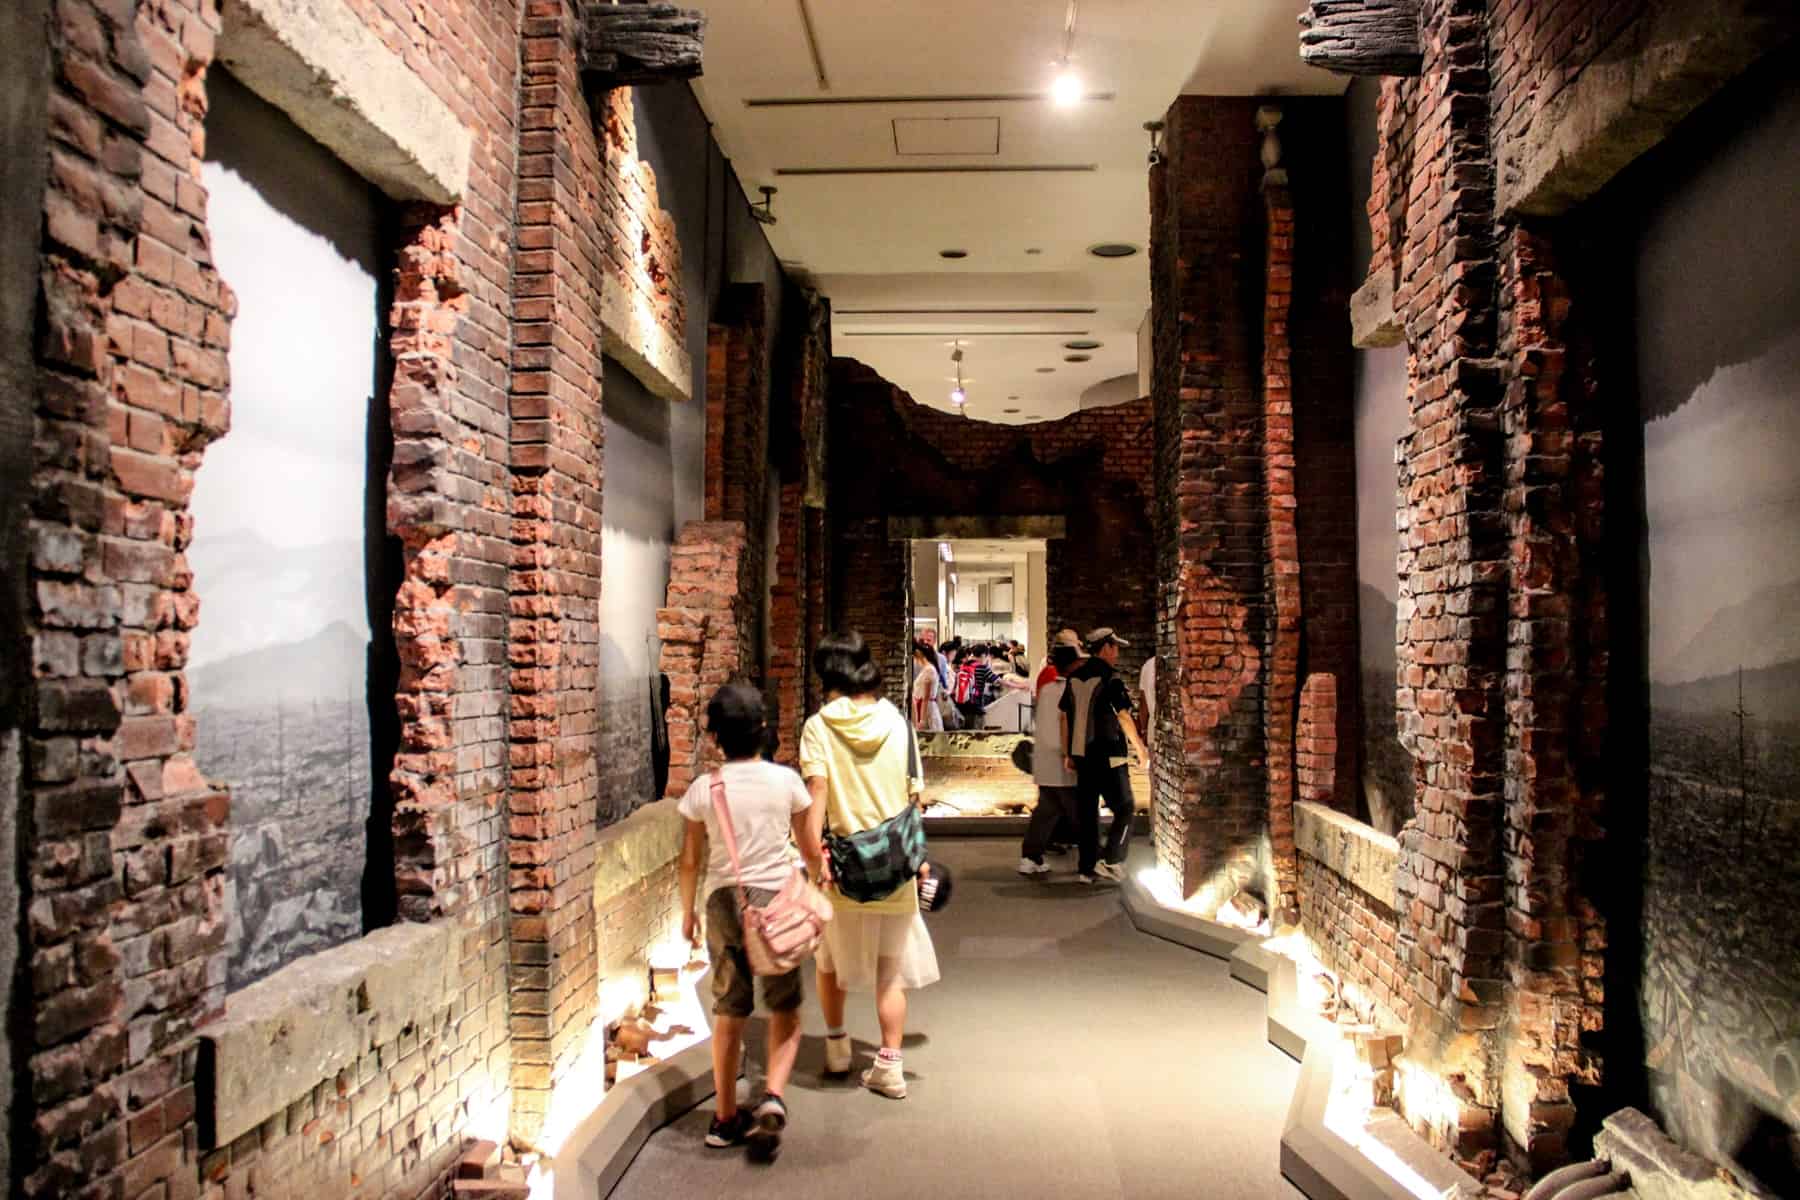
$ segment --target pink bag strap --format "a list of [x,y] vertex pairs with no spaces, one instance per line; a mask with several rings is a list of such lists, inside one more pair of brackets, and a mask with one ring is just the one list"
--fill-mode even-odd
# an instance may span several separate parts
[[710,795],[719,826],[733,867],[737,895],[741,909],[748,907],[747,894],[741,880],[741,863],[735,831],[727,803],[722,771],[715,771],[711,780]]

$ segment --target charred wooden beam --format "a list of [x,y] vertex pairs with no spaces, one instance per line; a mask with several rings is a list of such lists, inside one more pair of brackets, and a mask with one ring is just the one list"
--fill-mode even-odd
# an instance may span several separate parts
[[1307,64],[1343,74],[1413,76],[1421,73],[1422,57],[1419,0],[1312,0],[1307,13],[1301,15],[1300,58]]
[[700,11],[659,3],[611,3],[606,0],[587,0],[583,3],[580,58],[584,82],[589,89],[602,90],[620,86],[652,84],[692,78],[701,75],[705,17]]

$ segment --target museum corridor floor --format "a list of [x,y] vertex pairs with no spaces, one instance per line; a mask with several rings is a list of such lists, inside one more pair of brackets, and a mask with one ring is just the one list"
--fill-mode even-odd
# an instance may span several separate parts
[[[931,924],[944,979],[914,996],[905,1061],[911,1096],[899,1103],[821,1077],[823,1027],[809,978],[801,1060],[787,1097],[792,1115],[781,1158],[772,1168],[751,1167],[740,1152],[702,1149],[711,1100],[656,1133],[612,1194],[615,1200],[676,1196],[861,1197],[1180,1197],[1184,1200],[1287,1200],[1300,1195],[1278,1173],[1278,1139],[1298,1068],[1265,1040],[1265,997],[1228,977],[1225,963],[1139,933],[1127,922],[1114,888],[1083,888],[1068,872],[1042,884],[1017,877],[1015,841],[938,839],[932,849],[957,872],[955,899]],[[873,1052],[875,1021],[867,997],[853,997],[849,1025],[862,1069]],[[752,1071],[761,1071],[759,1046],[752,1051]]]

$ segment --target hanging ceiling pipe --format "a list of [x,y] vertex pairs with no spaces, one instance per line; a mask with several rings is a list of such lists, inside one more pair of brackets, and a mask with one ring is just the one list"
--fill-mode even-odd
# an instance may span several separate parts
[[802,29],[810,56],[819,90],[827,92],[832,89],[823,59],[814,23],[807,0],[797,0]]

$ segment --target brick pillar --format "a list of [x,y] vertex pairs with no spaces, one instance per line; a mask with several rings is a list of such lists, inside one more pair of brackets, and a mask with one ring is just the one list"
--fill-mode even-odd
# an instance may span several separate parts
[[582,91],[574,46],[579,14],[569,0],[534,0],[527,15],[523,62],[516,288],[521,304],[513,351],[509,674],[494,667],[495,687],[510,683],[510,786],[507,799],[510,875],[514,1128],[529,1137],[541,1127],[557,1079],[579,1056],[594,1015],[597,985],[592,882],[597,796],[596,762],[602,462],[600,294],[606,280],[592,215],[609,169],[593,136],[567,136],[596,122]]
[[1278,165],[1281,110],[1271,104],[1257,110],[1256,127],[1263,132],[1264,275],[1262,391],[1263,483],[1267,522],[1264,534],[1269,622],[1265,659],[1267,678],[1263,713],[1272,880],[1266,885],[1271,911],[1298,914],[1298,870],[1293,827],[1295,730],[1302,619],[1300,548],[1296,519],[1295,457],[1289,323],[1293,281],[1294,217],[1286,170]]
[[1258,359],[1253,332],[1261,327],[1261,258],[1255,101],[1184,96],[1168,111],[1163,138],[1165,162],[1152,176],[1158,574],[1166,591],[1158,600],[1159,722],[1157,753],[1158,856],[1190,894],[1207,885],[1223,895],[1261,877],[1268,808],[1264,763],[1263,662],[1266,642],[1265,545],[1267,522]]
[[660,669],[670,680],[670,706],[667,717],[671,755],[667,796],[681,796],[696,778],[721,760],[705,734],[705,709],[717,687],[743,674],[745,647],[740,583],[746,556],[746,532],[742,522],[691,522],[682,528],[672,549],[666,606],[658,611],[658,634],[663,644]]
[[780,708],[777,761],[797,768],[799,731],[805,716],[805,679],[808,669],[805,620],[807,547],[805,543],[807,511],[803,505],[805,486],[802,481],[784,482],[780,488],[775,581],[770,592],[770,640],[767,684]]
[[1582,564],[1598,560],[1602,501],[1599,418],[1564,332],[1572,301],[1548,239],[1521,228],[1510,231],[1501,263],[1509,381],[1503,412],[1507,448],[1505,508],[1509,532],[1511,585],[1507,621],[1505,827],[1508,1006],[1502,1036],[1502,1117],[1508,1141],[1541,1173],[1565,1160],[1576,1115],[1570,1087],[1599,1084],[1600,1062],[1582,1043],[1602,1026],[1605,923],[1578,883],[1584,853],[1599,840],[1603,793],[1582,779],[1604,779],[1606,613],[1602,577]]
[[707,408],[705,515],[707,522],[738,522],[745,532],[745,560],[739,578],[738,614],[746,637],[743,669],[759,676],[764,658],[762,643],[766,590],[770,394],[768,380],[765,290],[762,284],[735,284],[728,287],[719,304],[718,319],[709,326],[706,402]]
[[1506,542],[1502,513],[1501,373],[1495,357],[1493,194],[1488,133],[1488,86],[1482,4],[1475,0],[1437,0],[1427,4],[1425,73],[1409,90],[1414,155],[1432,167],[1413,187],[1412,214],[1391,251],[1401,254],[1395,304],[1412,344],[1411,431],[1404,449],[1399,614],[1407,629],[1400,646],[1397,697],[1401,741],[1415,759],[1417,817],[1402,830],[1396,899],[1401,918],[1398,948],[1406,973],[1405,995],[1412,1022],[1409,1057],[1430,1072],[1449,1102],[1407,1097],[1409,1114],[1465,1160],[1489,1160],[1497,1146],[1498,1081],[1494,1033],[1502,1019],[1505,865],[1502,856]]

